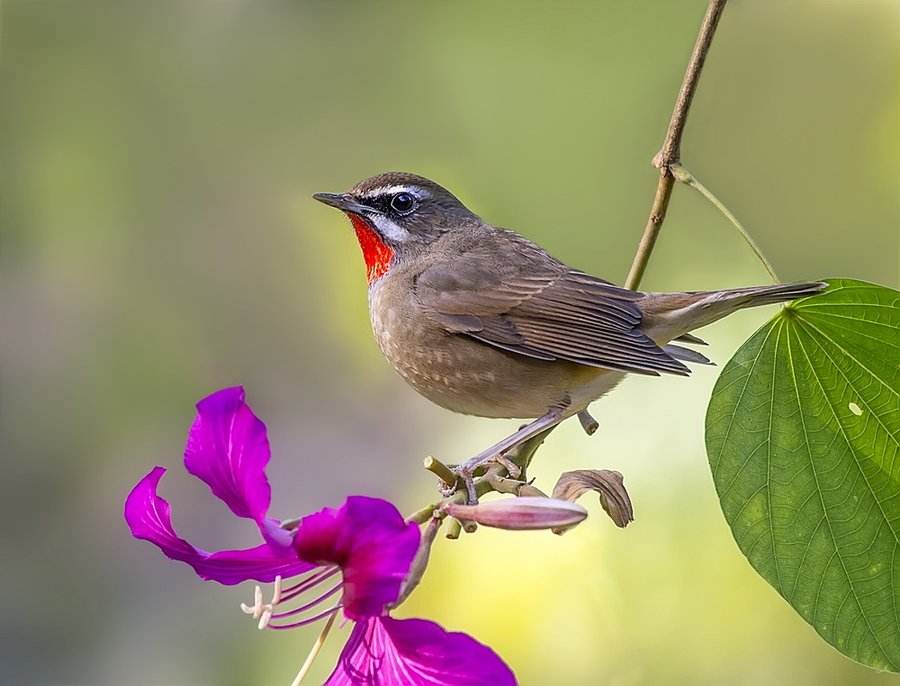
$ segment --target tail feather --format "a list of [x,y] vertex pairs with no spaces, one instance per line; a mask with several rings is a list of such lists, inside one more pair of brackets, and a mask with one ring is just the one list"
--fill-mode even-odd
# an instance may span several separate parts
[[696,351],[673,344],[663,345],[662,349],[672,357],[681,361],[696,364],[715,366],[715,363],[704,355]]
[[706,341],[700,338],[689,333],[684,334],[672,340],[675,340],[689,344],[696,345],[707,346],[708,344]]
[[798,282],[800,283],[783,284],[735,289],[721,292],[725,299],[733,299],[741,303],[738,309],[779,303],[789,301],[816,294],[827,288],[827,284],[823,282]]
[[645,329],[657,343],[665,343],[676,338],[689,343],[685,335],[697,328],[701,328],[741,309],[790,301],[819,293],[828,286],[823,282],[801,282],[797,283],[750,287],[715,291],[676,293],[649,293],[639,303],[645,317]]

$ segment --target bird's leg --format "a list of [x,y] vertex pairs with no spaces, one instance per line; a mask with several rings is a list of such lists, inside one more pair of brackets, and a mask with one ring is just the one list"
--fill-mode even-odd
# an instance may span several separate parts
[[473,505],[476,499],[473,478],[475,470],[487,463],[496,460],[499,456],[560,422],[563,416],[563,408],[557,406],[552,408],[545,414],[532,422],[521,427],[517,431],[458,466],[454,470],[466,486],[469,503]]
[[588,436],[592,435],[599,429],[599,424],[596,419],[591,416],[587,409],[585,409],[580,411],[577,415],[583,429]]

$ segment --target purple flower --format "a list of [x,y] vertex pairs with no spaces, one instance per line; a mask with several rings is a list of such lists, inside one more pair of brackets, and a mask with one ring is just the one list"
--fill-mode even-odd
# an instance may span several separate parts
[[197,403],[198,414],[189,431],[184,462],[188,471],[202,480],[237,516],[254,521],[264,542],[250,549],[207,552],[179,537],[172,524],[169,504],[156,493],[165,468],[155,466],[133,489],[125,502],[125,518],[134,536],[155,543],[167,557],[189,564],[201,578],[229,585],[245,581],[274,582],[271,602],[263,602],[262,588],[256,586],[253,605],[241,608],[257,620],[260,629],[289,629],[332,617],[340,610],[356,624],[328,684],[413,684],[479,686],[508,686],[516,683],[513,674],[494,652],[465,634],[447,632],[435,623],[415,619],[397,620],[386,614],[398,599],[421,540],[417,525],[407,522],[392,504],[379,499],[351,495],[339,509],[327,508],[302,518],[293,532],[267,514],[272,493],[264,470],[271,456],[265,427],[246,403],[242,387],[220,390]]
[[254,548],[210,553],[197,548],[178,536],[172,525],[169,503],[157,494],[157,487],[166,469],[156,466],[134,488],[126,500],[124,516],[135,537],[153,542],[170,558],[188,563],[203,578],[231,585],[250,579],[271,583],[277,575],[286,578],[309,571],[314,565],[299,558],[291,547],[291,534],[281,529],[279,522],[268,517],[271,491],[264,471],[270,456],[265,426],[252,412],[245,402],[243,388],[237,387],[220,390],[197,403],[197,416],[189,430],[184,459],[186,469],[205,482],[214,494],[226,503],[235,515],[254,520],[265,539],[263,544]]
[[438,685],[469,686],[514,686],[516,682],[513,673],[491,649],[463,633],[447,632],[436,623],[419,619],[398,620],[387,616],[369,618],[357,623],[339,659],[338,665],[324,686],[398,686],[434,686]]
[[397,509],[387,501],[359,496],[350,496],[340,509],[326,508],[301,520],[294,537],[294,549],[300,558],[319,565],[323,573],[332,570],[342,572],[342,605],[345,616],[354,620],[380,615],[399,597],[400,591],[419,546],[420,536],[417,525],[406,522]]

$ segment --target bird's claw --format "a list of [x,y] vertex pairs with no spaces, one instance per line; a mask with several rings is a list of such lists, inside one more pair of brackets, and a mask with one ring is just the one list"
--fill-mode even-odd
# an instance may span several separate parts
[[459,478],[459,475],[456,469],[451,467],[454,473],[457,477],[457,481],[452,484],[453,485],[442,482],[440,483],[439,490],[442,496],[449,497],[455,493],[456,491]]
[[477,503],[477,495],[474,480],[474,475],[479,469],[491,464],[499,464],[504,468],[512,479],[518,479],[522,472],[521,468],[503,455],[502,454],[486,458],[474,458],[460,465],[451,467],[451,469],[457,478],[457,482],[452,486],[446,485],[442,486],[442,495],[451,496],[458,489],[460,481],[466,492],[466,504],[473,505]]
[[451,466],[451,470],[456,476],[456,481],[453,485],[442,484],[440,489],[441,493],[444,497],[450,497],[457,491],[461,482],[466,491],[466,504],[472,505],[477,503],[477,496],[474,483],[473,470],[467,468],[465,464],[458,466]]

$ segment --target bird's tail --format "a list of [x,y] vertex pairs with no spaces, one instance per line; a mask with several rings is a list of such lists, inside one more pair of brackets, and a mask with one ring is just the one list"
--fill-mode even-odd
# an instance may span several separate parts
[[684,335],[693,330],[705,326],[741,309],[790,301],[819,293],[828,286],[823,282],[801,282],[797,283],[750,287],[715,291],[672,293],[649,293],[639,303],[645,317],[644,329],[658,342],[666,342]]

